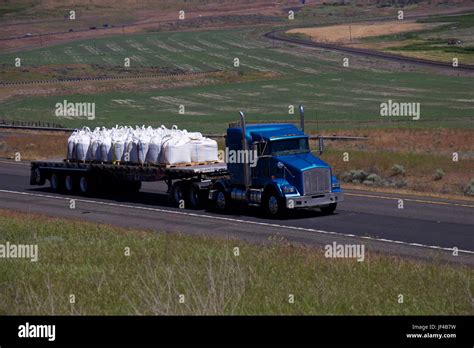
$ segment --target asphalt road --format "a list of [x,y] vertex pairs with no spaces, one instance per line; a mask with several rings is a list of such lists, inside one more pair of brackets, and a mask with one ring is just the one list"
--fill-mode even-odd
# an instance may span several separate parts
[[[179,232],[187,234],[208,235],[241,239],[255,243],[269,243],[275,240],[284,240],[292,243],[319,246],[332,243],[355,244],[363,243],[368,252],[380,252],[425,259],[435,257],[450,261],[474,265],[474,203],[414,196],[356,191],[347,191],[344,202],[339,204],[335,214],[326,217],[317,210],[301,210],[282,220],[265,219],[257,208],[250,207],[223,214],[208,209],[198,210],[178,209],[167,204],[166,186],[161,183],[144,183],[141,193],[122,195],[102,194],[92,197],[75,196],[52,193],[48,187],[29,186],[30,163],[26,162],[14,162],[0,159],[0,208],[117,225],[161,232]],[[70,199],[76,199],[76,209],[69,209]],[[398,208],[398,199],[403,199],[403,209]],[[453,256],[453,247],[459,250],[458,256]]]

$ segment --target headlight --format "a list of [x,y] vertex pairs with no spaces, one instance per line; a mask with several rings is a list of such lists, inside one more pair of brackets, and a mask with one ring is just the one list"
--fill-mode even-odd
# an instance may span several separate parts
[[283,193],[287,194],[288,193],[294,193],[296,192],[296,188],[294,186],[288,185],[286,185],[281,187]]

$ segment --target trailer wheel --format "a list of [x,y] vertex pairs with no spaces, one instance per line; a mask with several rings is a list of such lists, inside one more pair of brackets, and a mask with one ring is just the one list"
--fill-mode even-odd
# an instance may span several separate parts
[[53,173],[50,178],[50,183],[51,189],[55,192],[60,192],[62,189],[62,181],[58,174],[54,173]]
[[269,218],[283,217],[286,212],[286,208],[285,203],[283,198],[278,195],[276,191],[273,189],[268,192],[269,193],[264,194],[263,201],[263,205],[265,213]]
[[80,193],[85,194],[91,194],[94,190],[94,183],[92,179],[92,178],[85,176],[81,176],[79,180],[79,187]]
[[71,175],[67,175],[64,179],[64,186],[67,192],[71,192],[75,191],[76,187],[76,178]]
[[325,207],[322,207],[320,208],[323,214],[327,214],[327,215],[331,214],[335,211],[337,207],[337,203],[332,203]]
[[185,190],[185,186],[182,181],[176,181],[172,186],[171,190],[169,194],[170,202],[175,206],[180,207],[183,202],[185,202],[185,196],[186,198]]
[[32,170],[31,177],[32,178],[31,183],[36,185],[40,185],[40,186],[44,185],[46,181],[44,177],[42,177],[41,172],[39,168],[34,168],[36,169]]

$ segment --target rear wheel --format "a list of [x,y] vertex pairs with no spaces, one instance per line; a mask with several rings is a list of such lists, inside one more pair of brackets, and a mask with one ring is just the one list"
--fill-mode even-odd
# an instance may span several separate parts
[[176,181],[172,186],[171,190],[169,194],[170,201],[173,205],[178,207],[182,207],[185,202],[186,193],[185,192],[185,186],[183,182],[181,181]]
[[217,189],[216,200],[216,208],[220,210],[221,211],[223,211],[229,208],[230,202],[230,201],[229,197],[222,187],[220,187]]
[[203,204],[204,202],[204,198],[205,198],[202,190],[196,185],[191,185],[188,192],[188,198],[189,204],[191,208],[196,209],[200,208]]
[[94,192],[95,186],[92,178],[91,178],[87,176],[81,176],[79,180],[79,189],[80,193],[85,194],[90,194]]
[[67,192],[71,192],[75,191],[76,187],[76,178],[71,175],[66,175],[64,181],[64,186]]
[[35,168],[32,172],[31,176],[32,178],[32,184],[40,185],[41,186],[45,184],[45,179],[41,174],[41,172],[39,168]]
[[60,192],[62,189],[62,181],[59,175],[55,173],[53,173],[50,178],[50,183],[51,189],[55,192]]
[[335,211],[337,207],[337,203],[332,203],[325,207],[322,207],[320,208],[323,214],[331,214]]

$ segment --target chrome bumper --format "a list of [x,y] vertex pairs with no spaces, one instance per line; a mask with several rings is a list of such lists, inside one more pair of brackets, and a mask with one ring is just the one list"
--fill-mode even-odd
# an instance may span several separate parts
[[336,203],[340,202],[344,200],[344,196],[342,192],[336,192],[334,193],[328,193],[321,195],[296,196],[286,196],[286,206],[291,209],[295,208],[312,207],[317,207],[328,206],[329,204]]

